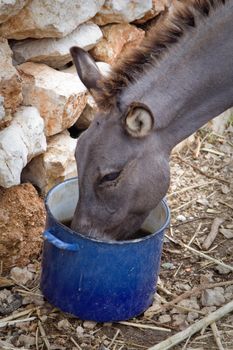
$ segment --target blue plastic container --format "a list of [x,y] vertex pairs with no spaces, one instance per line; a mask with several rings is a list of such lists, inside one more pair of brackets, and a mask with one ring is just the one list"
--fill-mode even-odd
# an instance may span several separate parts
[[55,306],[84,320],[91,320],[99,322],[126,320],[141,314],[152,304],[155,291],[160,264],[164,231],[170,220],[168,205],[163,201],[150,214],[142,227],[152,233],[145,237],[128,241],[112,242],[106,242],[88,238],[73,231],[60,222],[72,218],[78,198],[78,178],[72,178],[52,188],[46,198],[47,220],[44,241],[42,264],[41,289],[46,299]]

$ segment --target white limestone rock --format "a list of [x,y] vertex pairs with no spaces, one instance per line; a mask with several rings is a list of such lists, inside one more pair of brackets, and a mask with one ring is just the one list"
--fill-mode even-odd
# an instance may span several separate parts
[[12,52],[10,48],[6,39],[0,38],[0,95],[2,95],[4,99],[3,105],[6,110],[7,108],[10,112],[14,112],[19,105],[22,101],[22,89],[20,76],[15,68],[12,63]]
[[12,116],[11,113],[7,113],[6,109],[5,111],[4,102],[4,98],[1,94],[0,96],[0,130],[8,126],[9,125],[11,120],[12,120]]
[[[95,101],[91,95],[89,94],[87,97],[87,103],[82,113],[75,123],[76,128],[84,130],[88,128],[91,123],[94,119],[96,113],[96,109],[97,107]],[[102,75],[106,77],[110,75],[111,71],[111,65],[105,62],[96,62],[97,65]]]
[[119,60],[122,56],[126,55],[133,49],[141,45],[141,41],[144,39],[145,33],[142,29],[136,27],[136,26],[126,23],[121,23],[119,24],[111,24],[107,25],[102,28],[103,38],[91,51],[92,56],[94,57],[96,61],[103,61],[112,64]]
[[[87,102],[85,107],[79,118],[77,120],[75,124],[75,126],[79,129],[87,129],[92,121],[94,120],[94,118],[96,111],[96,104],[93,98],[89,93],[87,96]],[[102,75],[106,77],[110,74],[111,70],[111,66],[107,63],[103,62],[96,62],[100,70]],[[77,75],[77,71],[74,65],[63,71],[64,72],[69,73]]]
[[38,111],[35,107],[21,107],[15,114],[10,126],[0,131],[0,186],[5,187],[9,187],[20,184],[20,178],[22,170],[32,158],[40,154],[46,150],[46,141],[44,133],[44,123]]
[[61,69],[61,72],[73,74],[77,76],[78,75],[77,72],[75,65],[74,64],[72,65],[71,66],[67,68]]
[[5,110],[4,103],[4,98],[1,94],[0,97],[0,130],[1,130],[7,127],[10,123],[12,119],[12,114]]
[[110,75],[111,71],[111,65],[105,62],[96,62],[97,65],[101,73],[104,77],[108,77]]
[[129,1],[121,0],[106,0],[103,6],[94,19],[95,23],[100,25],[104,25],[110,23],[120,23],[125,22],[127,23],[143,17],[147,12],[151,10],[153,6],[152,4],[152,0],[143,0],[145,1],[137,0],[127,0]]
[[64,66],[64,65],[72,60],[69,50],[71,46],[78,46],[86,50],[89,50],[95,46],[101,39],[103,35],[100,29],[96,24],[90,22],[82,24],[71,33],[63,38],[53,39],[55,38],[33,39],[28,39],[14,43],[12,46],[15,61],[20,64],[26,61],[38,62],[43,63],[55,68],[59,68]]
[[85,87],[77,76],[59,71],[58,71],[43,64],[28,62],[19,66],[18,69],[22,78],[23,96],[23,105],[32,105],[38,108],[39,111],[45,122],[45,132],[46,136],[49,136],[57,134],[73,125],[81,114],[86,104],[86,89]]
[[7,20],[13,16],[15,16],[28,2],[28,0],[1,0],[0,3],[0,23],[6,22]]
[[[93,121],[96,111],[97,106],[93,98],[89,93],[87,96],[87,102],[85,107],[79,118],[77,120],[75,124],[75,126],[79,129],[87,129],[92,121]],[[103,62],[96,62],[98,67],[99,68],[102,75],[106,77],[110,75],[111,70],[111,66],[107,63]],[[63,72],[72,74],[77,75],[76,67],[73,64],[72,66],[64,70],[63,71]]]
[[172,0],[152,0],[152,7],[143,17],[139,19],[134,22],[136,24],[141,24],[146,22],[159,15],[171,6]]
[[[97,65],[102,75],[106,77],[110,75],[111,71],[111,65],[105,62],[96,62]],[[73,65],[68,68],[63,69],[62,72],[66,73],[70,73],[76,75],[77,75],[77,71],[75,65]]]
[[96,112],[97,107],[95,102],[93,98],[90,94],[88,94],[87,99],[87,103],[82,113],[75,123],[76,128],[79,129],[84,130],[88,128],[91,123],[94,119]]
[[0,36],[9,39],[15,39],[17,40],[29,38],[59,37],[63,37],[73,31],[79,25],[91,19],[100,9],[104,3],[104,0],[63,0],[59,1],[49,0],[33,0],[18,13],[0,26]]
[[4,97],[0,95],[0,124],[1,126],[1,121],[5,118],[5,114],[4,101]]
[[64,132],[54,136],[48,137],[48,147],[46,152],[35,158],[27,165],[23,171],[22,176],[22,181],[28,181],[39,187],[44,194],[52,187],[56,184],[65,180],[72,177],[77,176],[77,171],[75,158],[74,156],[77,140],[70,137],[68,131],[64,131]]

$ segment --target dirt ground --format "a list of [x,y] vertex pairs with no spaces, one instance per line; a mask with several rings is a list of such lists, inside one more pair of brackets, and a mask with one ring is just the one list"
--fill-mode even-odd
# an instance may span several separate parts
[[7,270],[12,266],[24,266],[29,263],[33,257],[37,257],[41,250],[42,242],[41,235],[43,231],[45,219],[45,210],[43,200],[38,195],[37,191],[30,183],[19,185],[7,189],[0,187],[0,255],[2,263],[2,268],[5,272]]
[[[16,295],[19,301],[14,311],[2,314],[0,322],[0,349],[25,349],[40,350],[44,349],[79,350],[134,350],[147,349],[186,328],[233,300],[233,199],[233,127],[229,126],[223,135],[216,135],[206,127],[197,132],[195,143],[171,157],[171,186],[167,197],[171,210],[171,224],[166,233],[161,264],[160,278],[154,303],[143,315],[128,321],[128,325],[120,323],[98,324],[91,322],[85,322],[63,313],[44,301],[40,294],[39,287],[40,259],[31,261],[27,269],[30,277],[26,283],[17,282],[8,274],[0,277],[0,303],[4,298],[4,293],[12,301]],[[211,327],[204,327],[197,333],[171,348],[185,350],[200,349],[224,349],[233,350],[233,312],[224,316]],[[206,239],[210,232],[214,221],[216,236],[208,247]],[[156,327],[166,328],[158,331]],[[200,252],[205,254],[200,257]]]

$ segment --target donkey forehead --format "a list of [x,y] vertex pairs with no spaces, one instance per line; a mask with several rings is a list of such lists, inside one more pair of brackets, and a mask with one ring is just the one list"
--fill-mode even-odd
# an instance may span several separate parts
[[98,114],[93,121],[89,127],[79,138],[77,142],[76,154],[79,158],[86,159],[87,157],[92,158],[96,154],[100,152],[98,151],[104,152],[106,146],[107,144],[109,149],[110,147],[117,142],[120,144],[120,140],[119,135],[121,132],[121,127],[120,122],[116,118],[112,118],[112,116]]
[[119,136],[122,132],[122,116],[119,111],[115,110],[113,110],[108,112],[102,113],[98,113],[95,117],[88,130],[88,136],[89,140],[86,142],[90,144],[90,145],[93,144],[100,143],[100,145],[107,142],[108,140],[112,142],[114,142],[114,140],[118,140],[119,143],[120,141]]

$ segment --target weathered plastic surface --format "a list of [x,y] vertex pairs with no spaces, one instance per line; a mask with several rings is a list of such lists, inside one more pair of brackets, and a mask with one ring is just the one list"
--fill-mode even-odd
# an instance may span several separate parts
[[51,304],[84,320],[92,320],[101,322],[125,320],[139,315],[151,305],[155,291],[160,264],[164,231],[169,221],[169,209],[163,200],[158,207],[150,215],[143,226],[153,232],[153,228],[157,225],[157,232],[142,238],[128,241],[114,242],[104,242],[91,239],[76,233],[62,224],[58,220],[64,221],[72,217],[78,197],[78,186],[77,177],[66,181],[54,187],[48,194],[46,199],[47,217],[46,231],[44,233],[44,241],[42,265],[41,289],[45,297]]

